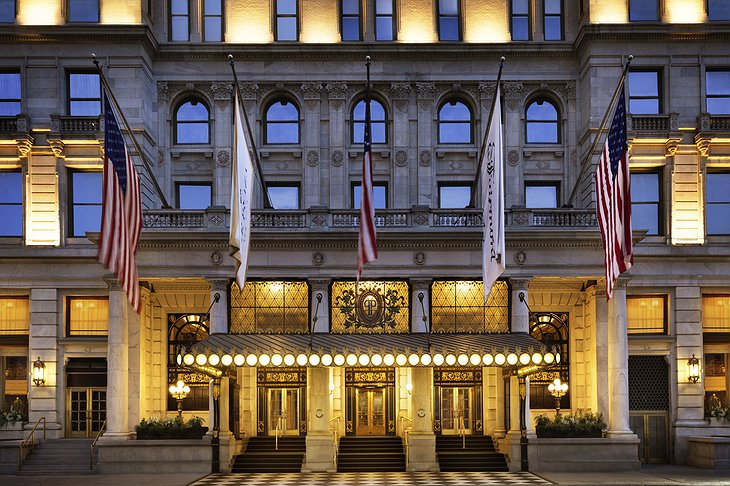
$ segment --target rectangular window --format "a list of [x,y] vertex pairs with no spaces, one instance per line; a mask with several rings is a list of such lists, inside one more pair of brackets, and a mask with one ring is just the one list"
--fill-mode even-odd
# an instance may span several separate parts
[[178,208],[183,209],[207,209],[212,203],[212,185],[209,183],[177,183],[177,192]]
[[100,19],[99,14],[100,11],[99,6],[99,0],[67,0],[67,22],[99,22]]
[[[387,184],[385,183],[374,182],[373,189],[374,209],[383,209],[387,208]],[[360,209],[361,197],[361,186],[360,182],[352,183],[352,199],[351,203],[353,209]]]
[[190,18],[188,0],[170,0],[169,5],[170,11],[170,15],[169,19],[170,23],[170,40],[176,42],[185,42],[189,41]]
[[205,42],[219,42],[223,41],[223,0],[204,0],[203,15],[203,38]]
[[439,186],[439,208],[464,208],[468,207],[471,201],[471,184],[467,183],[441,183]]
[[704,361],[700,365],[704,372],[705,412],[705,417],[724,418],[728,418],[725,412],[729,403],[728,388],[730,384],[730,370],[728,370],[728,364],[730,364],[730,350],[727,344],[705,345]]
[[0,335],[29,335],[29,301],[28,297],[0,296]]
[[[0,410],[19,412],[27,417],[28,412],[27,401],[29,378],[28,360],[27,356],[0,356],[0,399]],[[15,350],[11,350],[10,353],[19,353]]]
[[68,73],[68,112],[70,116],[99,116],[101,113],[101,87],[99,75],[94,73]]
[[645,71],[631,71],[628,73],[629,91],[629,113],[636,115],[655,115],[661,113],[662,106],[660,82],[661,78],[659,71],[653,70]]
[[376,0],[375,7],[375,41],[391,41],[395,40],[395,15],[394,0]]
[[108,335],[108,297],[68,297],[66,302],[67,304],[66,314],[67,324],[67,336],[104,336]]
[[730,172],[708,172],[706,178],[706,226],[708,235],[730,235],[730,218],[727,217],[730,213],[730,194],[727,189],[730,188]]
[[17,12],[17,7],[16,0],[0,0],[0,23],[14,23],[16,18]]
[[299,191],[299,184],[294,184],[276,183],[274,184],[267,184],[268,192],[270,201],[274,209],[300,209]]
[[708,19],[711,21],[730,21],[730,2],[727,0],[708,0],[707,4],[708,12]]
[[529,4],[529,0],[511,0],[511,7],[510,17],[511,37],[512,40],[530,40],[530,25]]
[[702,300],[702,311],[703,333],[730,333],[730,295],[703,295]]
[[361,41],[361,15],[360,0],[340,0],[341,18],[341,37],[342,41]]
[[488,301],[485,306],[484,299],[483,281],[479,280],[475,281],[463,280],[437,280],[432,283],[431,288],[432,333],[468,333],[472,332],[487,333],[510,333],[509,314],[509,289],[505,280],[497,280],[491,290]]
[[242,292],[235,283],[231,286],[230,313],[231,317],[230,328],[230,333],[267,333],[271,334],[290,333],[309,333],[309,285],[303,281],[263,281],[247,280]]
[[98,232],[100,228],[102,205],[102,172],[96,171],[71,171],[69,179],[69,200],[71,204],[69,226],[71,230],[69,237],[85,237],[85,232]]
[[459,0],[438,0],[438,24],[439,40],[444,41],[457,41],[461,40],[460,18],[460,9]]
[[544,0],[543,4],[544,10],[544,38],[546,41],[561,40],[563,39],[562,6],[562,0]]
[[275,0],[275,37],[276,41],[298,41],[298,9],[297,0]]
[[541,209],[552,208],[557,208],[559,203],[558,200],[558,192],[559,187],[557,183],[526,183],[525,190],[525,204],[526,208],[537,208]]
[[649,235],[659,235],[664,233],[662,221],[662,210],[661,171],[655,171],[651,172],[632,172],[630,176],[632,229],[637,230],[647,230]]
[[23,232],[23,191],[22,174],[20,170],[15,170],[11,171],[0,171],[0,222],[0,237],[13,237],[22,236]]
[[640,296],[627,296],[626,301],[627,323],[628,334],[667,334],[667,310],[668,300],[666,295],[648,296],[642,295]]
[[5,72],[0,74],[0,116],[17,116],[21,111],[21,92],[20,73],[16,72]]
[[658,0],[629,0],[629,21],[655,21],[659,20],[658,11]]
[[730,114],[730,70],[708,70],[706,73],[706,94],[707,112],[711,115],[726,115]]

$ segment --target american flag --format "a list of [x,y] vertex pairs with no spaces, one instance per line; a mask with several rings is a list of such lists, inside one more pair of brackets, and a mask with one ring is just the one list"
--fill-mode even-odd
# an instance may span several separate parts
[[359,222],[360,229],[359,233],[358,256],[357,282],[358,284],[362,273],[363,266],[367,263],[377,259],[376,233],[375,226],[375,216],[373,194],[372,160],[371,155],[371,122],[370,99],[368,94],[365,101],[364,153],[363,160],[360,213]]
[[617,277],[632,266],[633,262],[630,187],[625,100],[623,86],[621,85],[619,98],[613,120],[599,162],[596,174],[596,187],[597,213],[604,249],[607,299],[611,299],[614,283]]
[[114,273],[127,294],[130,303],[136,312],[140,313],[140,296],[135,256],[142,228],[142,216],[140,186],[140,181],[125,145],[118,125],[107,97],[105,97],[104,109],[105,113],[105,139],[101,229],[98,250],[98,261]]

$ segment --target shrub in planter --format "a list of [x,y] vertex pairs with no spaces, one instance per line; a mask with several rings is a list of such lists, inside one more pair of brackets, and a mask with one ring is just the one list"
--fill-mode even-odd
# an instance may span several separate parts
[[23,410],[24,408],[22,403],[19,398],[16,398],[14,402],[10,406],[9,410],[4,411],[0,409],[0,426],[7,424],[13,424],[18,423],[23,424],[28,422],[28,418],[27,414]]
[[541,415],[536,418],[536,433],[539,438],[587,438],[602,437],[602,431],[607,427],[600,413],[585,412],[579,410],[574,414],[558,414],[553,418],[546,415]]
[[138,440],[171,439],[201,439],[207,431],[207,428],[203,427],[203,419],[199,417],[194,417],[186,421],[176,415],[175,417],[162,419],[155,417],[148,419],[143,419],[135,428]]

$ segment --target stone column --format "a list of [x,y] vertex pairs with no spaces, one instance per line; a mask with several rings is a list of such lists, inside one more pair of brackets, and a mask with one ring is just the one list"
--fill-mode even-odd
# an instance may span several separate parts
[[529,334],[529,325],[528,288],[532,277],[521,277],[517,278],[510,278],[510,282],[512,289],[512,318],[511,333],[522,333]]
[[492,435],[497,438],[504,438],[506,433],[504,425],[505,420],[504,405],[505,385],[501,369],[493,367],[491,369],[495,370],[493,376],[496,393],[496,409],[495,407],[496,424]]
[[129,411],[128,406],[128,358],[129,306],[126,294],[116,278],[106,278],[109,289],[109,302],[107,368],[107,385],[106,404],[107,428],[102,437],[103,440],[125,440],[130,438],[130,434],[128,422]]
[[[331,280],[327,279],[313,279],[308,281],[311,285],[312,299],[311,297],[312,313],[311,319],[312,325],[312,332],[322,333],[326,333],[330,331],[329,310],[329,287]],[[321,302],[319,299],[321,294]]]
[[[220,378],[217,391],[215,389],[216,385],[212,380],[209,386],[209,423],[212,429],[214,422],[214,407],[213,400],[214,394],[218,392],[219,420],[218,424],[220,444],[219,454],[220,466],[221,471],[225,472],[230,470],[230,460],[234,453],[235,439],[229,428],[230,413],[229,398],[230,381],[224,370],[224,375]],[[210,326],[211,334],[228,334],[228,319],[227,315],[228,299],[228,279],[208,279],[210,290],[210,301],[212,305],[210,312]],[[218,302],[214,303],[216,293],[220,296]]]
[[331,415],[329,395],[329,370],[325,367],[309,367],[307,379],[308,389],[308,422],[309,430],[306,437],[306,451],[305,462],[302,467],[302,471],[311,472],[335,471],[333,435],[330,430],[330,422]]
[[[430,331],[430,324],[428,321],[428,312],[430,308],[429,289],[431,279],[411,279],[412,290],[411,301],[413,302],[412,309],[411,327],[413,333],[426,333]],[[423,303],[419,300],[419,295],[423,295]]]
[[[229,281],[226,279],[208,279],[210,290],[210,301],[212,305],[210,312],[210,326],[211,334],[228,334],[228,318],[227,314],[228,304],[228,287]],[[213,303],[215,294],[219,294],[219,302]]]
[[[141,316],[132,310],[128,314],[128,371],[127,375],[128,387],[128,430],[131,432],[140,421],[141,396],[142,392],[141,387],[141,340]],[[147,289],[140,288],[140,294],[146,293],[148,293]],[[145,300],[140,296],[141,305],[144,305]]]
[[633,434],[629,426],[628,368],[628,345],[626,311],[626,286],[629,279],[623,278],[618,278],[615,283],[612,297],[609,303],[608,350],[609,394],[608,435],[613,437],[632,436]]
[[438,464],[436,459],[435,442],[435,436],[433,430],[432,400],[433,388],[433,367],[412,367],[411,371],[412,387],[411,402],[413,414],[410,418],[413,422],[412,429],[409,435],[408,464],[408,471],[438,471]]
[[609,373],[608,370],[608,330],[609,324],[608,309],[609,305],[607,300],[605,287],[597,285],[588,289],[587,294],[589,301],[589,312],[592,311],[595,319],[594,332],[592,336],[594,341],[595,355],[591,354],[594,360],[595,377],[595,385],[591,387],[590,398],[589,403],[595,403],[596,410],[606,418],[609,416],[609,402],[608,395],[603,391],[608,390]]

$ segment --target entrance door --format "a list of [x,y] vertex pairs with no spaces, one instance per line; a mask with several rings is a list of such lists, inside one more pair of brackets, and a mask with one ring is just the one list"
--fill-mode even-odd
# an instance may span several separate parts
[[357,419],[356,426],[356,435],[385,435],[385,388],[356,388],[356,400],[357,408],[356,415]]
[[92,388],[72,387],[67,389],[67,422],[68,437],[95,437],[101,429],[103,424],[106,419],[106,388]]
[[463,433],[468,434],[472,434],[471,400],[472,387],[442,387],[440,400],[441,408],[441,420],[442,434],[446,435]]
[[277,432],[277,427],[280,430],[279,435],[299,435],[299,388],[270,388],[268,391],[268,416],[269,420],[268,429],[268,435],[275,435]]
[[667,412],[638,412],[632,411],[630,414],[630,427],[640,440],[639,451],[639,458],[642,463],[669,463],[668,434],[668,416]]

